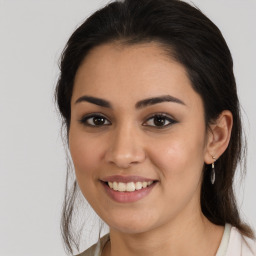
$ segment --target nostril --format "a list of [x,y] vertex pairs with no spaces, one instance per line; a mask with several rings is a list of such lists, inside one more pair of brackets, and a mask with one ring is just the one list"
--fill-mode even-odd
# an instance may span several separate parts
[[[132,165],[134,165],[140,163],[144,161],[146,157],[143,148],[134,141],[127,143],[125,140],[125,143],[120,143],[120,142],[108,147],[105,153],[104,157],[107,162],[113,165],[113,164],[119,167],[120,168],[128,168]],[[121,136],[124,137],[125,135]]]

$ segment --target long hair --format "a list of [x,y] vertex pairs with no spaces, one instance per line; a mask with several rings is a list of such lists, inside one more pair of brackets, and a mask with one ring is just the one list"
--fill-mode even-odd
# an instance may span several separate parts
[[[72,35],[68,41],[61,58],[60,75],[56,89],[56,100],[66,128],[67,136],[69,132],[71,109],[70,105],[75,75],[81,63],[91,49],[100,45],[112,42],[118,42],[125,45],[131,45],[150,42],[156,42],[165,50],[166,54],[184,66],[193,88],[201,96],[204,105],[205,121],[206,126],[216,119],[224,109],[233,113],[233,125],[229,146],[219,159],[215,168],[217,178],[214,185],[210,185],[209,166],[205,165],[201,190],[201,208],[204,215],[214,224],[221,225],[228,223],[238,228],[242,234],[253,238],[253,231],[241,220],[235,198],[233,187],[234,176],[238,163],[242,162],[244,150],[240,112],[240,108],[233,69],[233,60],[228,47],[221,33],[214,23],[207,18],[200,10],[184,2],[177,0],[126,0],[112,2],[89,17]],[[73,207],[77,188],[77,184],[75,180],[71,188],[66,187],[66,193],[62,219],[62,233],[67,248],[72,254],[72,246],[76,245],[72,230]]]

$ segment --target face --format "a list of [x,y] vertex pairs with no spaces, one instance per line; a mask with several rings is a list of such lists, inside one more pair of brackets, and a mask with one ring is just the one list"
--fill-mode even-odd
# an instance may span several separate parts
[[149,231],[171,223],[179,218],[184,218],[200,210],[200,189],[202,173],[207,147],[207,135],[205,125],[203,104],[201,98],[193,89],[183,66],[165,55],[161,47],[156,44],[150,43],[131,46],[122,46],[115,44],[108,44],[94,48],[86,57],[76,74],[71,105],[71,122],[69,136],[69,144],[78,183],[84,196],[102,219],[113,229],[128,233],[136,233]]

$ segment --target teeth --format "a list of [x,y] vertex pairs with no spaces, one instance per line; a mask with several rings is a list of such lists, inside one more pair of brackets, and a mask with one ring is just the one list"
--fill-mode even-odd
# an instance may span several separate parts
[[135,187],[136,190],[138,190],[142,189],[143,186],[141,182],[136,182]]
[[113,188],[116,192],[118,190],[118,186],[117,182],[113,182]]
[[116,191],[123,192],[132,192],[136,190],[141,190],[142,188],[146,188],[146,187],[151,185],[154,182],[152,181],[148,182],[144,181],[145,182],[131,182],[127,183],[119,182],[108,182],[109,187],[114,190]]
[[143,182],[142,185],[143,188],[146,188],[147,186],[147,182]]
[[126,184],[126,191],[131,192],[135,191],[136,185],[134,182],[130,182]]
[[126,190],[126,185],[127,184],[123,183],[119,182],[121,183],[118,183],[117,189],[118,188],[117,190],[121,192],[127,191]]
[[113,189],[113,183],[112,182],[108,182],[109,187]]

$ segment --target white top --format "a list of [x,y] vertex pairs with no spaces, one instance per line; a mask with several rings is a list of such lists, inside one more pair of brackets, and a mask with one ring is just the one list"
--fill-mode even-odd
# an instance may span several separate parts
[[244,236],[239,232],[237,228],[233,227],[232,228],[230,224],[226,224],[224,232],[221,243],[217,252],[216,256],[256,256],[256,241]]
[[[233,227],[229,224],[226,224],[225,227],[223,236],[220,245],[216,254],[216,256],[256,256],[256,241],[242,235],[241,234],[237,229],[238,228]],[[107,242],[110,240],[109,236],[108,234],[103,237],[95,244],[91,247],[82,253],[76,256],[101,256],[102,251]]]

